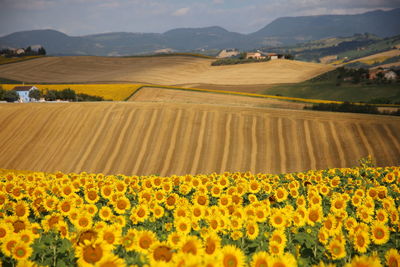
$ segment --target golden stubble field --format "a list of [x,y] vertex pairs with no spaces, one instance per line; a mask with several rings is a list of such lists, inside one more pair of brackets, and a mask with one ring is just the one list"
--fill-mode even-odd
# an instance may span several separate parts
[[211,66],[212,59],[184,56],[119,58],[105,57],[72,56],[70,57],[47,57],[23,62],[4,65],[0,66],[0,77],[32,83],[142,83],[170,85],[191,85],[195,84],[228,85],[252,85],[301,82],[334,68],[327,65],[287,60],[275,60],[267,62],[226,66]]
[[157,174],[162,175],[207,173],[229,171],[244,171],[277,173],[336,167],[348,167],[356,165],[359,158],[371,154],[379,166],[400,165],[400,118],[384,116],[348,114],[265,108],[257,108],[194,104],[121,102],[115,103],[43,103],[21,104],[0,104],[0,164],[1,168],[47,171],[79,172],[83,171],[113,174],[118,173],[144,175]]

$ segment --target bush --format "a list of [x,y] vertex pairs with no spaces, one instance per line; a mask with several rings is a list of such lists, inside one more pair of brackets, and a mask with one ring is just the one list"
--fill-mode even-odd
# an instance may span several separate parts
[[347,102],[345,102],[341,104],[331,103],[324,103],[314,104],[311,106],[305,106],[304,109],[315,110],[323,111],[342,112],[359,113],[374,114],[389,115],[400,116],[400,108],[396,111],[391,112],[387,111],[384,111],[380,112],[376,106],[374,106],[366,104],[354,104]]

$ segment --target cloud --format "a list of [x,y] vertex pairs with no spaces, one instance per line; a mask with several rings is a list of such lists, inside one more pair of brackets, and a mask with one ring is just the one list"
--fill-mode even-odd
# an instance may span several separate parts
[[183,16],[187,14],[189,14],[187,13],[191,10],[190,9],[189,7],[183,7],[185,8],[181,8],[172,13],[173,16]]
[[34,10],[38,10],[45,9],[51,7],[55,5],[55,2],[50,0],[3,0],[1,4],[5,7],[9,7],[19,9]]
[[216,4],[223,4],[224,2],[224,0],[213,0],[213,3]]

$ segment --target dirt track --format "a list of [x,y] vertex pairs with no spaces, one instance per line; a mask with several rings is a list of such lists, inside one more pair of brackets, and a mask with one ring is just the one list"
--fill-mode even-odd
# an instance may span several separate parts
[[192,84],[245,85],[253,85],[281,83],[290,83],[303,81],[332,69],[332,67],[326,65],[287,60],[275,60],[267,62],[226,66],[211,66],[212,59],[179,56],[161,57],[126,58],[92,57],[48,57],[17,63],[0,66],[0,77],[33,83],[106,83],[110,82],[119,83],[145,83],[171,85]]
[[125,102],[127,103],[82,103],[0,104],[0,164],[1,168],[51,171],[78,172],[82,171],[110,173],[139,174],[158,174],[162,175],[232,171],[270,172],[275,173],[334,167],[348,167],[356,165],[359,158],[371,154],[376,160],[379,166],[400,165],[400,118],[386,116],[364,115],[262,108],[245,108],[226,106],[187,104],[170,104]]

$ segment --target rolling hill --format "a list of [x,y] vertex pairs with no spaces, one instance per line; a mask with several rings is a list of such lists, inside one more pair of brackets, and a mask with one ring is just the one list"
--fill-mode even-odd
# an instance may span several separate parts
[[211,66],[212,59],[185,56],[151,57],[133,57],[129,58],[107,57],[48,57],[0,66],[0,71],[2,78],[10,79],[33,83],[84,83],[119,82],[142,83],[173,85],[188,85],[201,83],[223,85],[238,85],[269,84],[293,82],[298,82],[306,80],[332,69],[331,66],[319,64],[288,60],[276,60],[259,63],[224,66]]
[[326,38],[344,36],[350,36],[357,33],[371,33],[383,38],[400,34],[400,8],[387,11],[379,10],[362,14],[348,15],[330,15],[278,18],[260,30],[249,34],[243,34],[232,32],[217,26],[201,28],[185,28],[173,29],[164,33],[138,33],[118,32],[81,36],[70,36],[54,30],[38,30],[17,32],[0,38],[0,47],[26,47],[30,45],[44,45],[49,55],[87,55],[110,56],[123,56],[137,54],[151,54],[158,50],[167,49],[174,51],[215,50],[233,47],[246,50],[259,48],[265,46],[279,46],[288,45]]
[[129,102],[115,103],[69,103],[0,104],[0,146],[2,150],[0,157],[0,164],[2,168],[53,172],[57,171],[70,172],[79,172],[83,171],[110,174],[122,173],[139,175],[152,174],[166,175],[181,174],[192,174],[231,171],[242,171],[280,173],[332,167],[348,167],[357,165],[357,159],[372,154],[378,166],[392,166],[400,164],[400,118],[383,116],[262,108],[251,108],[215,105],[163,103],[156,105],[152,103]]

